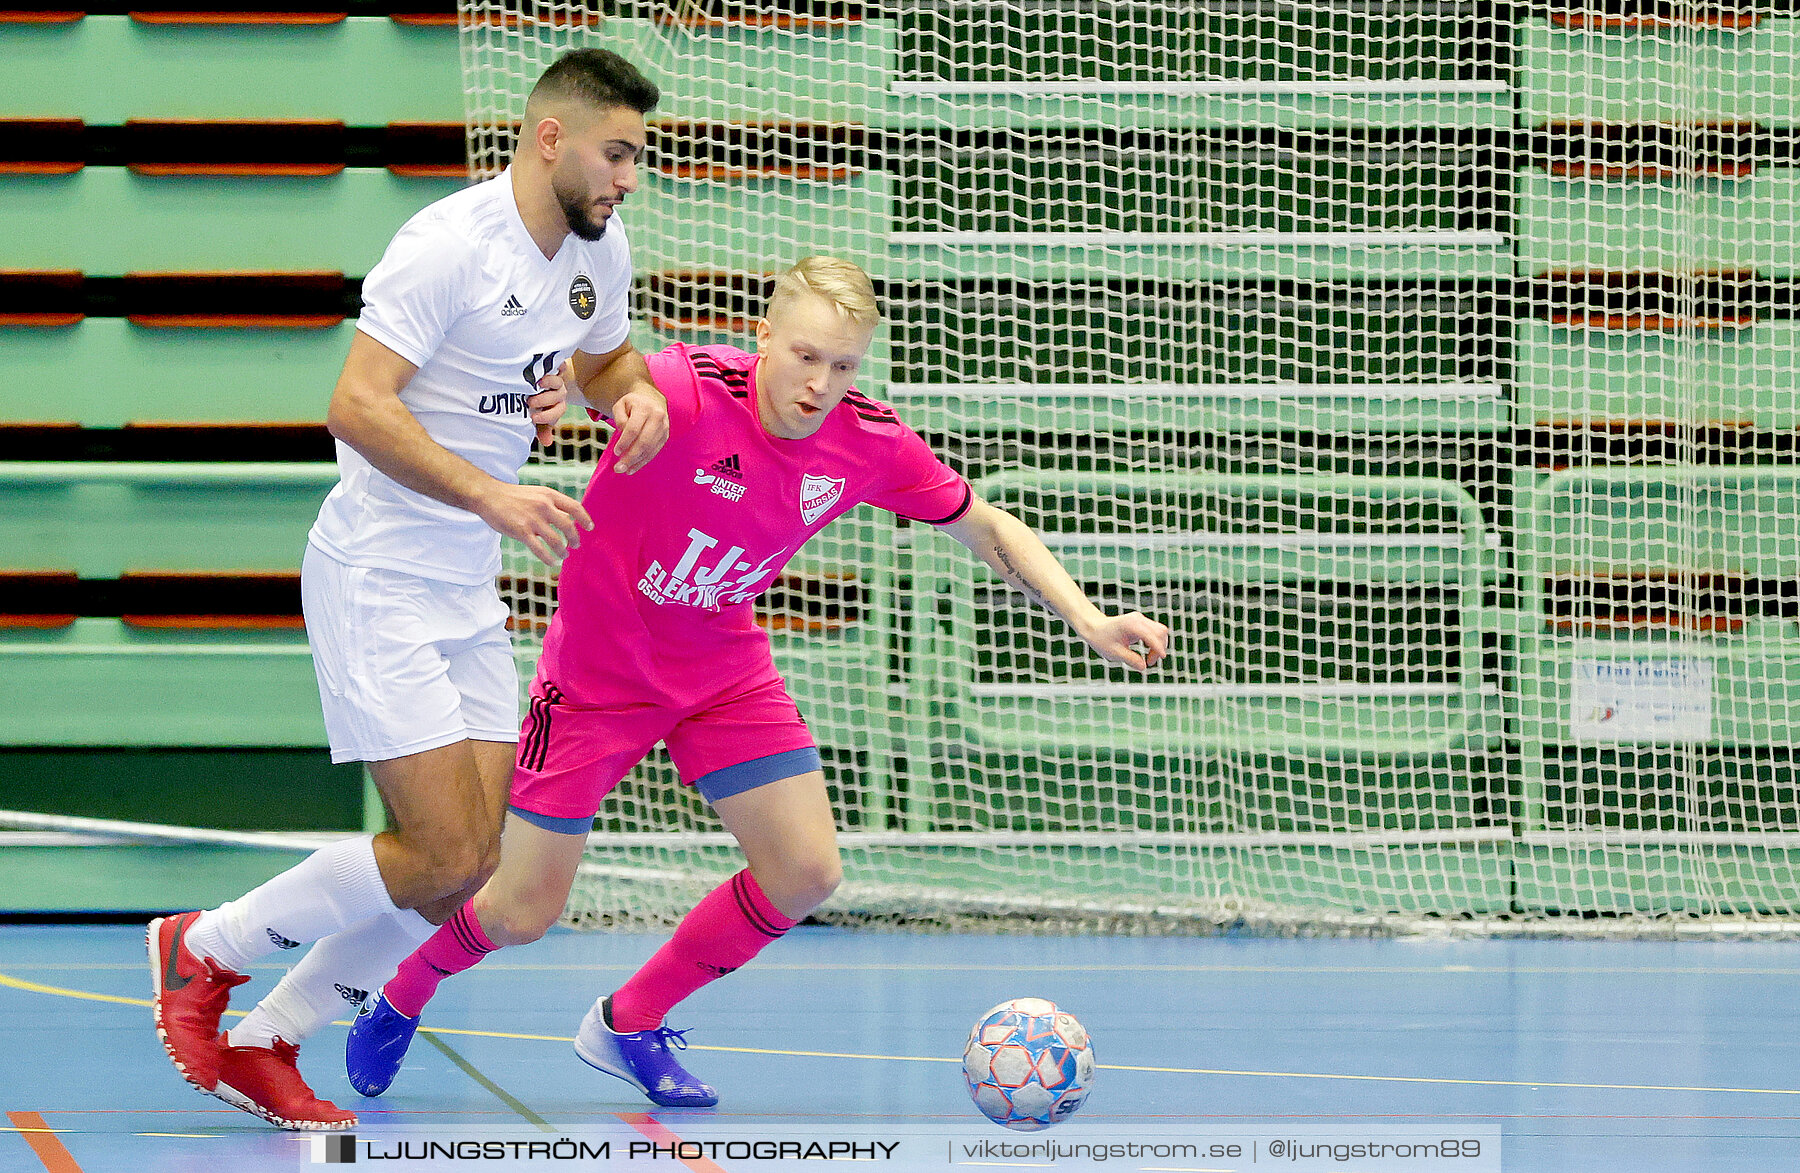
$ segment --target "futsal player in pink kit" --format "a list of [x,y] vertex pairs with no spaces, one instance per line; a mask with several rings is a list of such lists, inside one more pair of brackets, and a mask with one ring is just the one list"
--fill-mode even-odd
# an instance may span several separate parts
[[494,949],[536,940],[561,916],[596,813],[608,793],[659,740],[665,743],[683,781],[696,787],[741,846],[748,866],[701,900],[662,948],[618,990],[598,1000],[581,1023],[574,1049],[587,1064],[630,1083],[662,1106],[713,1106],[717,1092],[685,1071],[670,1052],[686,1045],[663,1021],[669,1010],[700,987],[744,965],[827,899],[842,878],[834,819],[815,743],[775,667],[767,635],[754,622],[753,602],[808,539],[861,501],[946,530],[1015,587],[1060,616],[1105,660],[1143,670],[1164,657],[1169,630],[1138,612],[1107,615],[1094,606],[1028,526],[982,500],[886,407],[851,386],[879,319],[873,289],[863,271],[846,261],[811,256],[780,277],[758,329],[756,355],[725,346],[673,346],[648,358],[653,379],[668,401],[669,439],[659,455],[628,479],[604,455],[582,502],[591,517],[607,519],[566,559],[518,753],[498,870],[362,1009],[349,1034],[346,1068],[357,1091],[377,1096],[393,1082],[424,1006],[443,978],[471,967]]

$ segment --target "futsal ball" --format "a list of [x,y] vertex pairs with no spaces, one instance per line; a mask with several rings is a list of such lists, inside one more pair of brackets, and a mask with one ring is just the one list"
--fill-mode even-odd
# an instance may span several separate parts
[[966,1086],[978,1110],[999,1125],[1021,1132],[1039,1131],[1067,1119],[1083,1104],[1092,1089],[1096,1068],[1094,1052],[1087,1032],[1077,1019],[1043,998],[1021,998],[1004,1002],[984,1014],[971,1031],[963,1057]]

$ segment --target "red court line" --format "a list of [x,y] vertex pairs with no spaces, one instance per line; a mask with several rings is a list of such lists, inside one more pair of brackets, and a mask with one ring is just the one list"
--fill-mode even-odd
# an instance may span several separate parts
[[[657,1144],[664,1146],[676,1146],[684,1143],[683,1139],[669,1130],[648,1113],[616,1113],[617,1117]],[[687,1158],[677,1156],[692,1173],[726,1173],[719,1165],[704,1157]]]
[[36,1112],[8,1112],[7,1116],[36,1154],[48,1173],[84,1173],[66,1148],[49,1128],[41,1114]]

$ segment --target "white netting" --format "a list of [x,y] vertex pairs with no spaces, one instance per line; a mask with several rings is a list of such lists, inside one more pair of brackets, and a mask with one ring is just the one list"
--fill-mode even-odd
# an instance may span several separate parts
[[[889,321],[858,384],[893,405],[993,499],[1033,524],[1105,606],[1142,608],[1176,630],[1169,666],[1145,680],[1107,669],[938,534],[859,512],[807,549],[764,604],[781,663],[826,753],[851,877],[830,907],[839,916],[1157,928],[1246,922],[1277,927],[1778,928],[1795,916],[1799,816],[1793,748],[1800,685],[1794,297],[1794,20],[1677,4],[1550,9],[1453,0],[1318,3],[1059,0],[624,4],[597,9],[465,0],[463,18],[474,168],[490,174],[537,71],[571,43],[616,48],[663,86],[646,183],[624,208],[639,274],[638,346],[747,340],[770,274],[812,251],[850,256],[875,276]],[[604,808],[571,916],[588,921],[667,917],[740,864],[708,814],[653,759]],[[541,476],[578,489],[597,437],[573,437]],[[545,615],[551,585],[520,556],[511,565],[522,614]]]

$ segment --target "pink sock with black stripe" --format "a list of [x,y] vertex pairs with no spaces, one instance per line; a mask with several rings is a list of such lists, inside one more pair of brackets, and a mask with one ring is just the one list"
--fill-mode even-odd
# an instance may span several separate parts
[[471,900],[458,909],[425,943],[399,964],[396,974],[382,988],[391,1007],[408,1017],[417,1018],[444,978],[472,967],[497,948],[481,928]]
[[796,924],[775,908],[746,868],[710,893],[683,919],[672,938],[612,996],[612,1026],[617,1032],[628,1033],[660,1027],[668,1010],[701,987],[741,967]]

